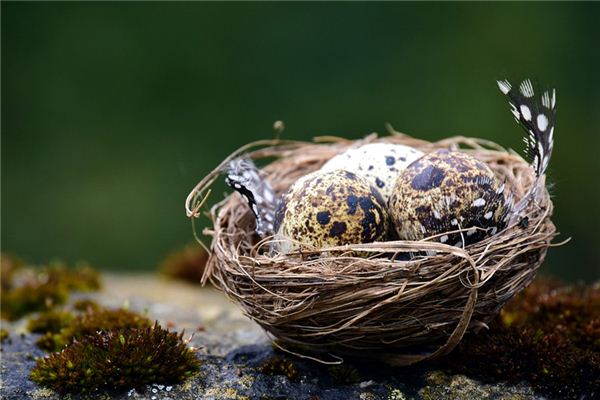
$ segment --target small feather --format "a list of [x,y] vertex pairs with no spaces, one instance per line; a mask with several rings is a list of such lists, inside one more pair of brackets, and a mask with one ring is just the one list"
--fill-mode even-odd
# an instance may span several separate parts
[[549,91],[545,91],[539,99],[535,98],[532,82],[528,79],[519,84],[519,91],[505,90],[511,87],[509,81],[498,81],[499,88],[508,98],[511,111],[519,125],[526,131],[526,135],[523,139],[526,144],[526,153],[537,176],[536,182],[520,201],[512,207],[511,221],[518,217],[519,215],[536,195],[541,177],[545,172],[548,166],[554,146],[554,129],[556,117],[556,92],[553,88],[551,99]]
[[[555,120],[555,108],[556,99],[555,90],[552,91],[552,99],[550,99],[549,91],[545,91],[539,100],[534,97],[534,90],[531,82],[528,78],[519,85],[519,91],[504,91],[512,85],[507,81],[498,81],[498,85],[501,91],[508,97],[511,110],[517,121],[525,130],[528,134],[526,141],[527,148],[526,152],[530,159],[538,176],[543,175],[548,164],[542,161],[550,158],[553,147],[553,135]],[[540,112],[543,107],[549,111]]]
[[251,160],[244,158],[238,158],[231,161],[226,168],[226,183],[235,190],[240,193],[248,205],[256,220],[256,232],[261,236],[269,235],[273,233],[273,225],[274,215],[278,199],[274,191],[270,185],[261,175],[259,170]]

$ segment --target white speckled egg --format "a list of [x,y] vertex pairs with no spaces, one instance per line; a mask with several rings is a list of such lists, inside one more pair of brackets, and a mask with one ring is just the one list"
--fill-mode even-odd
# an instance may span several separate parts
[[[459,247],[473,243],[495,234],[506,226],[510,206],[504,197],[504,187],[487,164],[465,153],[440,150],[425,155],[408,166],[399,176],[388,204],[388,210],[397,233],[402,240],[417,240],[439,234],[438,241]],[[443,233],[457,230],[466,229],[461,233]]]
[[386,143],[370,143],[357,148],[350,149],[342,153],[335,156],[322,166],[322,170],[329,171],[340,169],[346,170],[365,177],[373,185],[379,190],[386,201],[390,196],[399,173],[411,163],[424,154],[420,151],[408,146]]
[[325,171],[319,170],[300,178],[283,196],[275,215],[275,229],[277,236],[285,238],[276,249],[282,252],[288,252],[294,248],[293,242],[298,242],[317,248],[349,244],[366,243],[385,239],[388,228],[388,218],[386,210],[386,204],[378,190],[370,184],[365,178],[344,170]]

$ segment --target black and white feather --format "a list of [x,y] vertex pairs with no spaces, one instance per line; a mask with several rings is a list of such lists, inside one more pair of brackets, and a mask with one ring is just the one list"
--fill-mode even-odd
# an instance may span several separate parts
[[501,80],[497,81],[500,91],[508,97],[510,107],[515,120],[527,133],[524,139],[526,146],[526,151],[537,177],[536,183],[525,197],[512,208],[516,218],[536,194],[541,176],[546,172],[553,148],[553,140],[556,117],[556,90],[546,91],[537,97],[530,79],[526,79],[517,87],[513,88],[507,80]]
[[556,110],[556,92],[553,88],[551,95],[549,91],[546,91],[537,99],[531,81],[528,79],[522,82],[518,88],[513,88],[508,81],[498,81],[498,86],[503,93],[508,97],[512,112],[516,120],[528,134],[524,139],[526,146],[526,150],[537,176],[543,175],[548,165],[553,148],[553,137],[555,124]]
[[250,159],[241,157],[233,160],[228,164],[226,171],[226,183],[235,190],[242,195],[250,208],[256,219],[256,232],[261,236],[267,236],[273,234],[273,227],[275,211],[278,200],[276,195],[270,184],[264,178],[256,166]]

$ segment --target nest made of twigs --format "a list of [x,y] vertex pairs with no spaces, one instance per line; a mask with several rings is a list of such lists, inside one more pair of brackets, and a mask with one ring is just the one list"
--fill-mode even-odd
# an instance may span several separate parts
[[[542,263],[556,231],[551,219],[553,205],[547,190],[544,186],[538,192],[536,200],[529,203],[523,217],[495,235],[462,249],[426,239],[421,241],[393,241],[354,245],[272,256],[267,253],[269,238],[262,240],[254,233],[255,223],[252,213],[237,192],[230,195],[209,210],[213,226],[204,231],[212,237],[211,254],[204,277],[239,305],[243,312],[276,338],[282,346],[340,356],[347,355],[376,358],[395,365],[405,365],[447,354],[457,345],[467,330],[481,328],[495,316],[506,302],[530,283]],[[189,213],[197,216],[203,194],[222,171],[228,160],[242,153],[254,159],[275,159],[262,169],[276,192],[281,193],[300,177],[320,168],[331,157],[351,147],[370,142],[385,142],[408,145],[427,153],[441,148],[459,149],[487,163],[518,201],[536,181],[535,172],[524,159],[492,142],[462,137],[453,137],[432,143],[396,133],[382,139],[373,134],[360,142],[336,138],[317,138],[314,143],[270,141],[257,142],[241,149],[227,159],[195,188],[188,201],[197,207]],[[254,146],[267,146],[257,150],[249,151]]]

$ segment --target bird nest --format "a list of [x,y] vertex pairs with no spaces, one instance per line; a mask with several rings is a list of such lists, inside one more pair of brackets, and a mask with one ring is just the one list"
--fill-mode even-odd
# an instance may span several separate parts
[[[239,194],[233,193],[212,207],[209,215],[214,225],[203,232],[212,237],[210,258],[203,276],[240,306],[244,313],[276,338],[280,346],[302,353],[321,353],[320,359],[346,355],[378,359],[393,365],[407,365],[447,354],[456,346],[467,331],[483,327],[498,313],[505,303],[532,282],[557,231],[551,220],[553,204],[542,180],[536,197],[509,226],[495,235],[463,248],[446,245],[432,240],[379,242],[318,249],[302,248],[294,253],[273,255],[266,251],[272,238],[259,238],[255,233],[255,218]],[[374,134],[358,142],[332,137],[316,138],[314,142],[264,141],[248,145],[233,154],[197,185],[188,198],[190,216],[198,216],[206,191],[217,178],[228,161],[241,153],[255,160],[270,161],[262,170],[275,191],[281,195],[298,178],[318,169],[333,156],[351,147],[370,142],[381,142],[408,145],[427,153],[439,149],[460,150],[486,162],[518,202],[537,180],[533,169],[522,157],[491,142],[475,138],[454,137],[431,143],[394,132],[391,136],[379,138]]]

